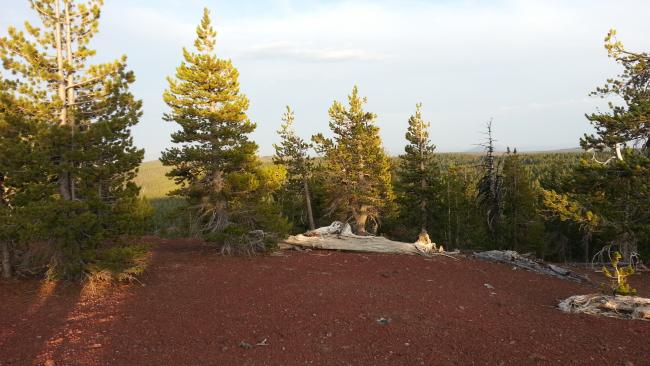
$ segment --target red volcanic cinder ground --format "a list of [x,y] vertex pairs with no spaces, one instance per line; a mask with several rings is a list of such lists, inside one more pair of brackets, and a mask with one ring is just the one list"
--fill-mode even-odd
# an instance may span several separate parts
[[[632,321],[564,314],[554,308],[560,298],[597,291],[593,285],[575,283],[514,269],[508,266],[467,259],[457,261],[442,257],[430,259],[415,256],[324,252],[284,252],[285,256],[246,258],[222,257],[193,241],[158,239],[147,273],[141,278],[142,284],[118,287],[101,296],[88,296],[76,285],[11,282],[0,283],[0,365],[293,365],[302,364],[329,365],[650,365],[650,322]],[[643,295],[650,295],[649,277],[646,273],[631,280]]]

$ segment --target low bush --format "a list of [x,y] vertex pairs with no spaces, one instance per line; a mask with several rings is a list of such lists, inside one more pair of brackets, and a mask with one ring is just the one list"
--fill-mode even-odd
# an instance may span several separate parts
[[86,284],[86,288],[92,292],[96,292],[112,284],[119,283],[130,283],[138,280],[137,277],[143,273],[147,267],[148,261],[149,245],[141,244],[135,244],[131,245],[117,246],[89,251],[83,253],[82,256],[87,262],[84,269]]
[[251,231],[244,227],[236,225],[231,225],[222,231],[205,235],[205,240],[209,243],[215,244],[220,250],[221,254],[238,256],[245,255],[249,256],[258,253],[263,253],[271,251],[276,248],[279,237],[277,234],[267,233],[261,230],[257,230]]
[[627,278],[635,273],[632,263],[625,267],[618,267],[619,262],[622,257],[619,252],[614,252],[611,259],[611,265],[613,269],[612,271],[608,270],[604,265],[602,269],[605,276],[611,279],[611,289],[614,295],[633,296],[637,294],[636,290],[632,288],[628,282]]

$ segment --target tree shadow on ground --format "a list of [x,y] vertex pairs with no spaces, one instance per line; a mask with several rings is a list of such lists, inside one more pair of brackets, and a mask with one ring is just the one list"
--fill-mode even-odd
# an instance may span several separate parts
[[25,282],[12,281],[0,284],[0,291],[2,298],[0,306],[0,360],[2,365],[18,365],[31,364],[38,356],[49,340],[53,338],[68,321],[69,315],[76,305],[80,297],[81,291],[81,286],[56,282],[43,282],[30,280]]

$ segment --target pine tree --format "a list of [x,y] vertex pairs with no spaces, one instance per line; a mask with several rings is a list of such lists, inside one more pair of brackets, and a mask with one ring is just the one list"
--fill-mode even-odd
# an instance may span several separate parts
[[313,168],[313,159],[309,156],[308,151],[311,147],[311,145],[298,136],[293,127],[295,118],[294,113],[288,105],[285,114],[283,115],[281,129],[277,132],[281,139],[280,145],[274,144],[275,154],[273,158],[274,163],[282,165],[287,168],[289,188],[294,191],[302,191],[305,206],[310,230],[315,230],[315,224],[313,215],[309,185],[309,180],[311,176]]
[[[70,209],[71,231],[77,213],[81,215],[95,215],[104,219],[104,224],[98,226],[97,230],[119,235],[124,227],[115,227],[116,216],[128,214],[128,206],[139,204],[137,200],[138,188],[132,181],[143,157],[143,151],[134,147],[130,132],[141,116],[141,102],[135,99],[128,89],[134,81],[134,74],[127,70],[125,57],[111,63],[87,65],[95,52],[87,46],[98,30],[102,0],[82,2],[55,0],[35,0],[30,3],[42,21],[42,29],[26,22],[24,32],[10,26],[7,37],[0,38],[0,57],[9,76],[3,82],[5,91],[12,96],[11,107],[30,123],[47,123],[47,134],[41,138],[50,145],[46,148],[49,155],[51,180],[58,182],[58,196],[48,196],[52,203],[43,202],[43,210],[56,206],[65,211]],[[74,240],[55,238],[61,250],[71,252],[72,257],[58,258],[58,262],[75,261],[82,263],[79,254],[84,246],[97,246],[96,241],[87,239],[93,236],[82,229],[82,234]],[[39,221],[46,226],[54,223],[45,221],[46,214],[41,214]],[[16,172],[6,171],[5,178]],[[66,238],[70,232],[61,232]]]
[[[486,244],[487,230],[484,214],[476,209],[477,183],[480,177],[475,165],[461,164],[461,160],[447,165],[441,171],[441,191],[439,204],[440,220],[439,230],[433,232],[433,237],[444,238],[447,247],[464,248],[481,248]],[[448,157],[446,154],[441,156]]]
[[592,113],[586,117],[596,129],[596,135],[587,135],[580,141],[584,149],[602,150],[606,148],[617,151],[616,156],[603,163],[596,160],[589,162],[584,161],[577,170],[570,185],[571,192],[579,203],[603,218],[598,229],[603,241],[622,243],[637,247],[644,252],[650,252],[650,242],[648,238],[650,217],[650,150],[650,55],[646,52],[633,52],[626,50],[622,43],[616,39],[616,31],[611,29],[604,41],[609,57],[617,61],[623,68],[623,73],[616,78],[609,79],[606,84],[591,94],[603,97],[612,96],[619,97],[623,102],[622,106],[610,103],[610,113]]
[[216,33],[212,26],[208,10],[204,9],[202,20],[196,31],[197,37],[194,43],[195,52],[183,49],[184,60],[177,69],[175,77],[168,79],[169,87],[162,97],[171,110],[162,117],[165,121],[177,123],[181,129],[172,134],[172,141],[176,146],[164,151],[160,160],[164,165],[173,167],[168,174],[180,187],[172,194],[187,198],[191,206],[197,210],[195,231],[211,237],[231,227],[230,231],[258,228],[272,217],[280,221],[273,206],[271,192],[279,187],[286,174],[282,169],[270,167],[263,168],[256,154],[258,146],[247,137],[257,126],[245,115],[249,105],[247,97],[239,91],[238,72],[230,60],[219,59],[214,53]]
[[[585,135],[581,142],[582,147],[586,149],[593,148],[597,150],[608,148],[615,151],[621,144],[625,147],[639,147],[645,155],[650,157],[650,55],[646,52],[633,52],[626,50],[623,44],[616,39],[616,30],[611,29],[605,39],[605,47],[608,52],[608,56],[613,59],[623,67],[624,71],[618,78],[609,79],[603,87],[598,88],[590,94],[604,98],[613,95],[623,100],[624,105],[614,105],[611,101],[609,104],[611,113],[593,113],[586,116],[596,130],[596,135]],[[621,157],[619,152],[619,161]]]
[[503,166],[503,222],[504,231],[503,246],[517,251],[532,250],[542,253],[542,243],[543,225],[538,214],[537,199],[538,195],[530,173],[522,164],[516,148],[512,153],[508,147]]
[[47,200],[49,196],[56,192],[57,184],[50,181],[51,165],[44,135],[47,131],[47,125],[34,120],[29,121],[14,106],[15,102],[9,93],[0,90],[0,157],[0,218],[0,254],[2,258],[2,271],[3,277],[11,277],[13,271],[14,253],[17,249],[20,233],[20,225],[19,210],[27,204]]
[[367,233],[367,221],[370,217],[377,225],[381,214],[394,200],[390,168],[390,161],[383,149],[378,128],[375,123],[376,114],[362,110],[367,100],[359,96],[356,85],[348,97],[349,107],[344,107],[342,103],[335,101],[329,110],[330,121],[329,126],[334,135],[333,139],[329,139],[320,134],[313,137],[319,152],[325,155],[325,183],[328,196],[330,213],[338,212],[343,220],[354,219],[357,233],[363,235]]
[[32,7],[38,14],[43,25],[42,29],[25,22],[26,33],[13,27],[9,27],[9,36],[0,39],[0,53],[5,69],[19,76],[10,80],[8,84],[17,100],[17,107],[24,113],[39,120],[58,121],[59,130],[54,132],[55,149],[61,197],[65,199],[85,199],[89,196],[116,196],[115,192],[97,187],[103,185],[119,190],[131,179],[143,156],[143,151],[134,148],[130,135],[130,128],[137,123],[140,116],[141,102],[134,99],[127,88],[134,82],[133,73],[126,70],[126,57],[110,63],[87,66],[89,59],[96,52],[87,46],[97,31],[103,0],[92,0],[80,3],[73,1],[49,0],[31,1]]
[[[429,219],[433,216],[433,201],[439,188],[439,169],[434,159],[435,146],[430,142],[428,129],[431,123],[422,120],[421,104],[417,104],[415,114],[410,117],[408,122],[409,126],[405,136],[408,142],[405,148],[405,154],[400,157],[400,177],[397,191],[402,210],[401,217],[412,217],[411,225],[416,223],[424,234],[433,226]],[[414,210],[418,212],[409,213]]]
[[503,181],[500,164],[495,155],[494,141],[492,127],[492,119],[487,123],[486,130],[486,141],[483,145],[485,149],[485,155],[482,162],[483,174],[478,183],[477,192],[477,201],[479,205],[483,210],[485,214],[487,227],[492,237],[494,244],[498,243],[498,230],[503,211],[502,183]]

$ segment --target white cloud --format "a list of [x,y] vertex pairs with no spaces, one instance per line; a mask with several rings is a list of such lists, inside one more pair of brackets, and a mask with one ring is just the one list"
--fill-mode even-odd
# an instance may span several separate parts
[[337,62],[341,61],[376,61],[386,59],[386,55],[374,53],[362,49],[346,48],[319,48],[312,45],[284,41],[253,45],[241,51],[240,55],[244,58],[253,59],[289,59],[305,61]]

